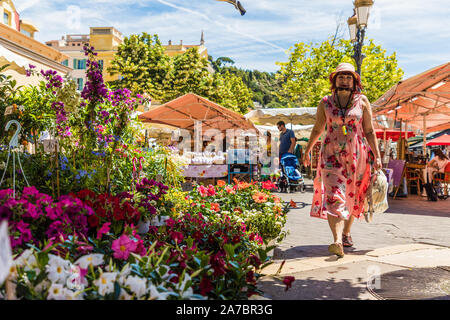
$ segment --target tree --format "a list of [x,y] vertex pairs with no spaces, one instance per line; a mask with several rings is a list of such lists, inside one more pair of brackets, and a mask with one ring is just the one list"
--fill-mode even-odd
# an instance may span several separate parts
[[148,93],[151,97],[164,103],[190,92],[198,94],[215,102],[238,112],[245,113],[252,102],[252,94],[240,77],[228,72],[222,72],[222,65],[226,63],[234,63],[230,58],[222,57],[215,61],[210,57],[209,61],[213,67],[221,71],[211,74],[208,70],[208,60],[200,56],[196,48],[192,48],[181,54],[171,57],[166,55],[157,35],[150,36],[145,33],[141,35],[133,35],[125,39],[121,45],[108,71],[114,74],[119,74],[124,78],[110,83],[113,87],[127,87],[135,94]]
[[[290,59],[286,62],[276,62],[280,66],[280,70],[276,77],[283,83],[281,89],[276,95],[291,107],[316,107],[324,95],[330,94],[330,84],[328,78],[329,74],[334,71],[338,64],[342,62],[349,62],[355,64],[352,58],[353,50],[351,42],[343,39],[337,40],[331,38],[325,42],[313,44],[297,43],[291,50]],[[363,93],[368,97],[369,101],[374,101],[393,85],[401,79],[404,73],[398,66],[396,54],[387,55],[385,50],[374,44],[373,40],[369,40],[369,44],[363,47],[363,53],[366,57],[362,66],[362,77]]]
[[172,58],[171,69],[166,81],[165,90],[166,94],[163,100],[165,102],[172,100],[179,96],[190,92],[200,94],[205,91],[203,87],[208,84],[208,79],[210,76],[208,69],[208,61],[200,56],[196,48],[192,48],[183,53]]
[[172,59],[164,53],[164,49],[157,35],[151,35],[144,32],[140,35],[133,35],[126,37],[120,46],[108,70],[112,74],[118,74],[124,78],[109,83],[114,87],[127,88],[131,90],[134,95],[145,92],[149,94],[153,99],[161,101],[165,99],[165,89],[169,80]]

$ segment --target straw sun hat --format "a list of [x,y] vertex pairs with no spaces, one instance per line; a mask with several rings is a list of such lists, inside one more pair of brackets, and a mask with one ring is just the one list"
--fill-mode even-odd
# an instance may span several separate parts
[[355,70],[354,66],[352,64],[348,63],[340,63],[337,67],[335,71],[330,74],[329,79],[330,82],[333,83],[333,80],[335,76],[339,73],[344,72],[349,72],[353,75],[356,80],[356,86],[361,89],[362,88],[360,76]]

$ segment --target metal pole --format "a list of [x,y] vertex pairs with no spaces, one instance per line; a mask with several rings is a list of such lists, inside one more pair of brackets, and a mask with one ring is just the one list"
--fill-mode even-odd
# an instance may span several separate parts
[[424,114],[423,119],[423,156],[426,157],[427,153],[426,141],[427,141],[426,137],[427,133],[426,122],[426,117]]
[[358,27],[357,34],[357,40],[354,46],[354,53],[353,58],[355,61],[357,68],[357,72],[360,76],[361,74],[361,68],[363,60],[366,57],[362,54],[362,50],[365,34],[365,28],[362,28]]

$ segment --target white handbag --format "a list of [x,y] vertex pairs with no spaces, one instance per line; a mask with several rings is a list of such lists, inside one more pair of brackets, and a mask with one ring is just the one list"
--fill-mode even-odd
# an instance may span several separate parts
[[367,191],[367,196],[365,202],[365,210],[364,212],[366,222],[371,222],[373,218],[373,213],[379,214],[385,212],[389,208],[387,199],[388,193],[388,184],[387,179],[383,171],[379,170],[373,174],[371,178],[371,182]]

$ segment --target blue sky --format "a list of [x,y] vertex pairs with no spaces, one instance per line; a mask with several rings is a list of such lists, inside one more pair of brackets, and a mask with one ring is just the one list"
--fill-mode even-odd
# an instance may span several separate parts
[[[276,61],[288,61],[287,49],[297,42],[322,42],[335,33],[337,24],[341,24],[341,35],[348,38],[347,18],[352,15],[353,0],[240,0],[247,12],[243,17],[229,4],[213,0],[86,0],[71,1],[51,0],[15,0],[14,3],[22,18],[33,21],[40,30],[36,38],[43,42],[59,38],[63,35],[88,33],[91,26],[114,26],[126,36],[135,33],[147,32],[153,34],[157,33],[165,45],[171,39],[173,43],[198,44],[203,29],[209,54],[215,57],[226,56],[232,58],[238,67],[268,71],[277,71]],[[367,38],[372,38],[390,54],[395,51],[401,68],[405,71],[405,77],[409,77],[443,63],[450,62],[450,8],[448,0],[375,0],[367,32]]]

